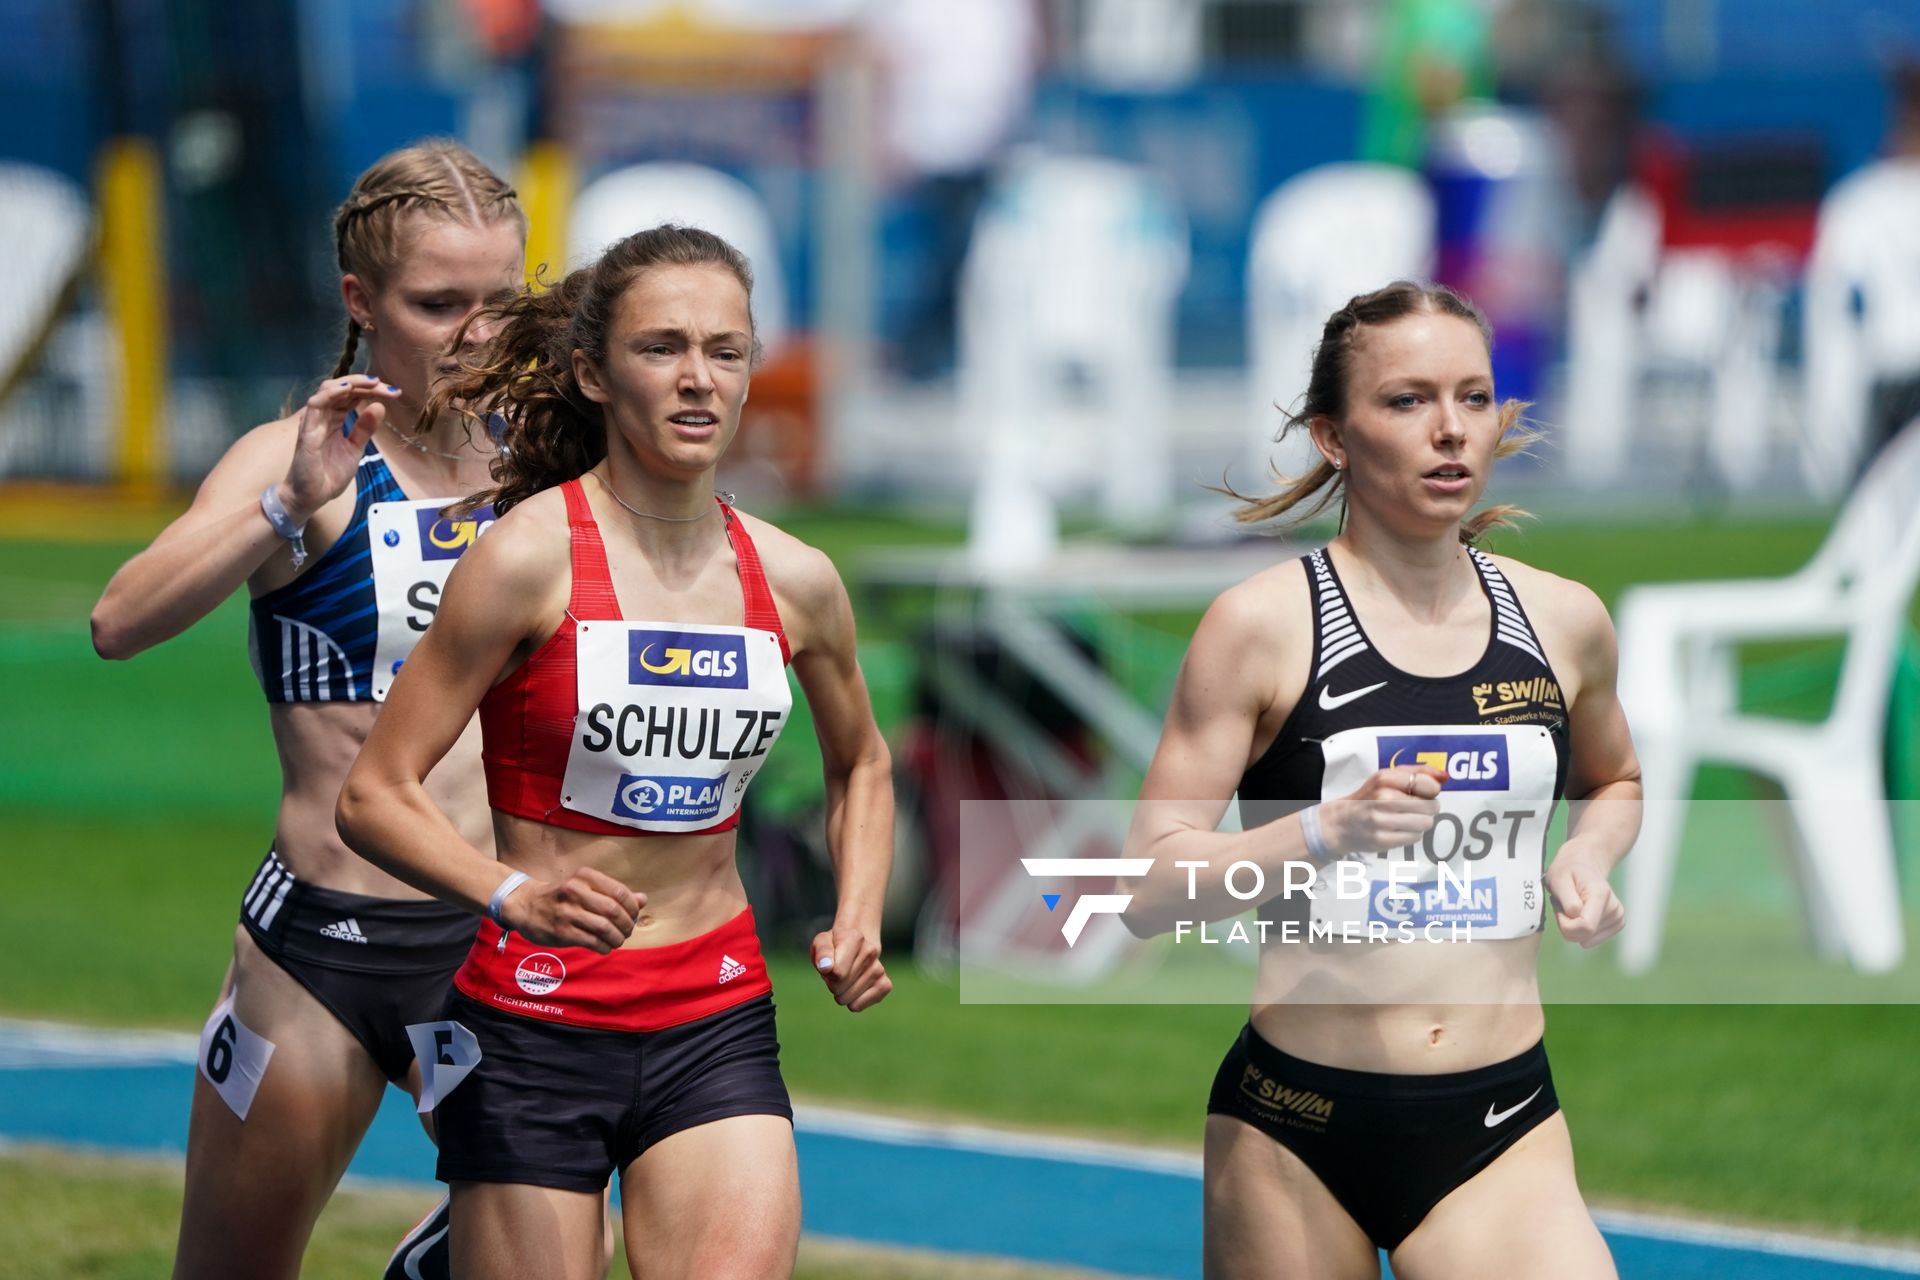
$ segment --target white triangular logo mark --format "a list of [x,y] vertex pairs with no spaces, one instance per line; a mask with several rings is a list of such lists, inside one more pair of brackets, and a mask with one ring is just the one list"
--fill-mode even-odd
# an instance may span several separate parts
[[731,957],[723,954],[718,976],[718,983],[724,984],[742,975],[747,971],[745,965],[735,960]]

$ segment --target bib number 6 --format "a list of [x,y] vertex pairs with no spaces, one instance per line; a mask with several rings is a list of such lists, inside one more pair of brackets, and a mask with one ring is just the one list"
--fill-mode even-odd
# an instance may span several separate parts
[[245,1120],[275,1046],[244,1025],[233,1010],[234,998],[230,995],[213,1012],[202,1031],[199,1056],[200,1071],[218,1095],[241,1120]]
[[216,1086],[224,1085],[228,1080],[232,1071],[234,1050],[238,1034],[237,1023],[229,1013],[222,1019],[212,1035],[203,1065],[208,1079]]

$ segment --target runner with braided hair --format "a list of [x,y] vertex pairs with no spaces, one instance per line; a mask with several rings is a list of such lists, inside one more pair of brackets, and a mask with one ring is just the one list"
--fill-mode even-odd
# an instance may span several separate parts
[[[191,507],[113,577],[92,616],[94,644],[104,658],[127,659],[188,629],[244,583],[251,597],[250,655],[268,705],[284,779],[272,845],[244,892],[228,981],[203,1034],[187,1155],[176,1277],[295,1277],[315,1221],[360,1142],[390,1081],[417,1092],[419,1074],[406,1026],[435,1017],[475,931],[471,917],[426,898],[350,852],[333,829],[336,794],[396,672],[433,615],[448,569],[491,521],[486,511],[450,518],[443,509],[488,485],[494,442],[457,424],[416,429],[420,411],[440,381],[459,370],[455,336],[481,305],[511,295],[521,282],[527,222],[510,187],[459,144],[432,140],[391,153],[362,174],[333,219],[347,334],[335,370],[298,411],[240,437],[205,479]],[[493,849],[476,730],[468,731],[427,783],[443,810],[477,849]],[[428,1255],[445,1230],[423,1223],[389,1274],[434,1275]],[[363,344],[366,372],[353,372]]]

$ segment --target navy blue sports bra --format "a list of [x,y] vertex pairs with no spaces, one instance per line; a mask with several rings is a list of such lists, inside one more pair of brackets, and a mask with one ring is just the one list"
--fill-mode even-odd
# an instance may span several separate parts
[[356,470],[354,510],[342,534],[307,572],[288,584],[250,601],[249,658],[269,703],[382,701],[393,678],[437,611],[439,595],[454,562],[493,521],[490,507],[454,520],[441,510],[459,499],[410,500],[371,440]]
[[310,570],[288,584],[251,600],[249,652],[268,703],[371,701],[378,618],[368,525],[369,507],[376,502],[404,502],[407,497],[371,439],[355,473],[356,501],[349,524]]

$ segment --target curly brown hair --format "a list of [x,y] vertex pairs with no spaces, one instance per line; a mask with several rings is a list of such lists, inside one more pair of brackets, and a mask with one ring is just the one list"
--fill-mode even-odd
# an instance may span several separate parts
[[[489,503],[502,515],[533,494],[584,474],[607,455],[606,427],[602,406],[587,398],[575,380],[572,355],[577,349],[596,365],[605,362],[610,324],[618,300],[641,275],[656,267],[712,265],[731,273],[751,299],[752,270],[744,255],[723,239],[704,229],[664,224],[614,242],[595,263],[572,272],[550,289],[528,288],[508,300],[481,308],[465,323],[495,326],[494,334],[477,357],[463,362],[460,375],[443,380],[423,411],[423,422],[431,423],[443,410],[460,414],[471,425],[485,422],[502,444],[490,470],[497,486],[462,503],[467,510]],[[460,350],[468,328],[464,325],[453,346]],[[760,349],[756,338],[751,358],[757,363]]]

